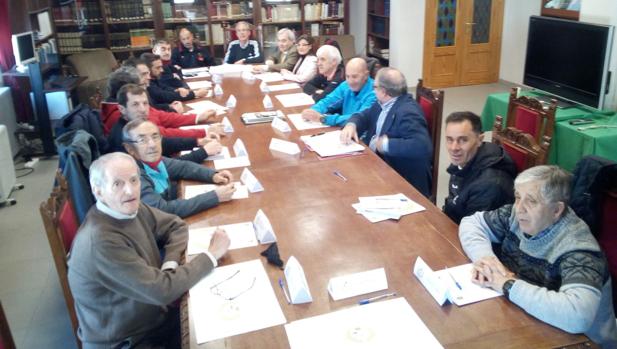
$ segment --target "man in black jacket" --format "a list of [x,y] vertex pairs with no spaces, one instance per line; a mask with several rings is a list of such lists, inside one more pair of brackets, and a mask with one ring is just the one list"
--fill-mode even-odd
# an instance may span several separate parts
[[446,120],[446,145],[451,160],[451,164],[446,171],[450,174],[449,193],[442,211],[458,224],[462,218],[478,211],[493,210],[514,201],[513,190],[513,182],[517,172],[514,162],[501,146],[483,141],[481,122],[480,117],[471,112],[456,112],[449,115]]
[[176,65],[182,68],[195,68],[215,65],[215,61],[210,56],[206,47],[200,45],[196,39],[192,31],[187,28],[181,28],[178,34],[179,46],[173,49],[171,58],[172,64]]

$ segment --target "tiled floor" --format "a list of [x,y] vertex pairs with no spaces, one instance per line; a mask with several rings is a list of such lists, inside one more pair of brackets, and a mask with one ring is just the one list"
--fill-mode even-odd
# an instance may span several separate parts
[[[76,347],[64,301],[38,209],[40,203],[48,197],[52,184],[54,171],[57,167],[57,159],[41,160],[35,172],[17,180],[27,186],[24,190],[15,192],[13,196],[18,202],[16,206],[0,208],[0,299],[5,310],[17,348],[57,348],[68,349]],[[445,98],[444,117],[454,111],[469,110],[480,114],[487,94],[498,92],[508,92],[510,85],[497,83],[492,84],[446,89]],[[449,163],[442,136],[438,198],[438,206],[442,205],[447,192],[448,177],[445,171]]]

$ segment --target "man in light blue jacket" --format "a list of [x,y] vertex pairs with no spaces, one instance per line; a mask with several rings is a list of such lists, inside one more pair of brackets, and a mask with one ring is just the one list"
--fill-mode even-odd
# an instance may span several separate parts
[[347,64],[345,70],[346,81],[341,84],[333,91],[310,108],[303,111],[302,115],[304,119],[317,122],[319,121],[330,126],[344,126],[353,113],[357,113],[369,108],[377,100],[373,88],[373,79],[370,78],[367,64],[365,60],[361,58],[353,58]]

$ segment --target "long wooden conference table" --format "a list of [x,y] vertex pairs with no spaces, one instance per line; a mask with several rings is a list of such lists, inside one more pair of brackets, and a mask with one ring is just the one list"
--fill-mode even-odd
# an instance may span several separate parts
[[[327,286],[329,278],[384,267],[390,290],[405,298],[443,346],[447,348],[551,348],[568,346],[583,347],[589,341],[585,336],[569,334],[535,319],[502,297],[460,307],[450,304],[440,307],[412,273],[413,262],[420,255],[433,270],[469,263],[459,242],[456,225],[369,149],[361,156],[321,160],[315,153],[307,151],[294,156],[269,150],[269,143],[273,137],[295,142],[302,148],[301,135],[318,133],[328,129],[297,131],[289,121],[292,132],[282,133],[267,124],[245,126],[239,118],[244,112],[264,111],[258,80],[250,83],[238,77],[225,77],[222,84],[224,95],[210,99],[223,106],[231,93],[237,98],[237,106],[226,114],[236,131],[221,139],[230,149],[238,137],[244,141],[250,157],[250,169],[266,189],[262,192],[251,194],[249,198],[227,202],[187,219],[192,228],[252,221],[258,209],[262,209],[270,220],[276,234],[281,258],[286,261],[292,254],[302,263],[314,302],[300,305],[289,305],[277,283],[283,272],[259,255],[266,245],[229,251],[219,264],[227,265],[261,258],[284,314],[288,322],[356,306],[359,299],[373,294],[333,302],[328,293]],[[201,344],[196,343],[191,311],[188,307],[187,296],[182,301],[183,348],[289,348],[284,326],[278,326]],[[372,224],[350,206],[361,196],[394,194],[400,192],[425,207],[426,211],[405,216],[398,221],[387,221]],[[298,113],[306,107],[283,108],[274,95],[301,92],[299,89],[270,93],[275,109],[283,110],[285,114]],[[238,181],[242,169],[230,170]],[[342,173],[348,181],[333,175],[334,170]],[[414,347],[414,343],[401,343],[401,347]],[[186,183],[179,187],[182,195]]]

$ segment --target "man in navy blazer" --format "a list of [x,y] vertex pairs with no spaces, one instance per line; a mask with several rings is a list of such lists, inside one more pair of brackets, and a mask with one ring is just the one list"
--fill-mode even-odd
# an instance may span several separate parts
[[432,147],[425,119],[421,108],[407,91],[407,85],[404,75],[399,71],[393,68],[382,68],[377,74],[373,87],[377,100],[371,107],[353,115],[343,129],[341,135],[341,141],[346,144],[353,140],[358,142],[358,133],[365,143],[420,192],[428,198],[431,194],[431,171]]

